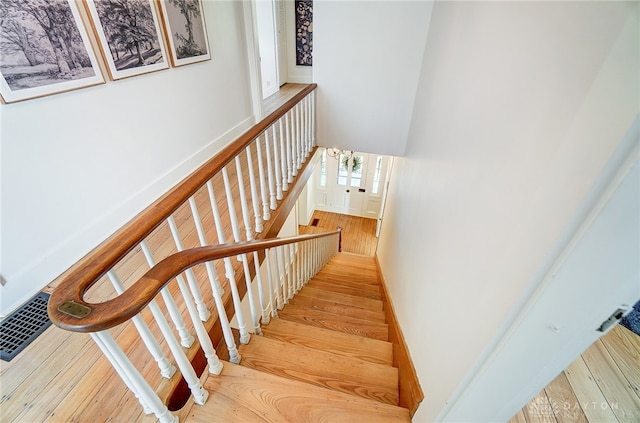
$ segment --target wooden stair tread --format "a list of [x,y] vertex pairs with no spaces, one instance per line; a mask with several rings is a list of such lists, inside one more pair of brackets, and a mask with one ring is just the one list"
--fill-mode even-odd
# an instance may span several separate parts
[[376,280],[369,282],[364,282],[344,277],[337,275],[319,273],[313,277],[310,281],[318,281],[351,287],[374,292],[379,293],[380,287]]
[[365,361],[391,366],[393,362],[392,343],[325,329],[280,319],[272,319],[268,325],[262,327],[262,331],[265,337],[282,341],[318,350],[326,351],[334,354],[352,357]]
[[347,252],[339,252],[332,258],[332,262],[339,262],[343,261],[358,262],[362,264],[369,265],[375,267],[375,259],[370,256],[353,253]]
[[309,309],[292,304],[288,304],[283,310],[279,311],[279,317],[286,320],[337,331],[384,341],[388,341],[388,326],[386,323],[374,322],[356,318],[338,315],[321,311]]
[[259,336],[254,336],[248,345],[239,345],[238,351],[242,356],[241,366],[252,368],[256,370],[334,390],[393,405],[398,405],[398,368],[368,362],[313,349]]
[[379,291],[371,291],[367,289],[361,289],[349,286],[331,283],[314,279],[308,282],[306,286],[311,288],[322,289],[328,291],[342,293],[355,296],[377,300],[381,300],[381,295]]
[[378,276],[376,268],[369,270],[363,268],[356,263],[332,263],[330,262],[317,273],[319,274],[352,278],[352,279],[366,283],[371,283],[378,284]]
[[375,423],[392,422],[411,422],[408,409],[385,404],[315,386],[305,383],[286,379],[226,362],[222,372],[219,376],[210,375],[206,380],[204,386],[210,393],[210,398],[204,406],[193,405],[186,419],[186,423],[208,423],[217,421],[234,422],[325,422],[336,421],[350,423],[357,423],[363,421]]
[[289,304],[297,305],[306,307],[310,309],[348,316],[382,323],[386,323],[384,311],[372,311],[344,304],[309,297],[299,296],[295,296],[294,298],[289,300]]
[[305,297],[309,297],[343,304],[374,311],[379,311],[383,310],[383,305],[382,301],[373,299],[360,297],[347,294],[328,291],[311,287],[307,284],[297,295]]

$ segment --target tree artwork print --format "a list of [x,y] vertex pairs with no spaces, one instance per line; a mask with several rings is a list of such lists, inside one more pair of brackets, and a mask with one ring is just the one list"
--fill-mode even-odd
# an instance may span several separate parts
[[80,19],[75,3],[68,0],[0,0],[0,71],[2,75],[0,86],[3,100],[10,102],[51,94],[103,82],[85,30]]
[[94,24],[95,29],[101,44],[102,51],[112,79],[117,79],[162,69],[168,68],[157,16],[152,0],[88,0],[87,5]]
[[197,62],[204,60],[210,59],[210,55],[205,24],[202,3],[200,0],[162,0],[161,6],[167,34],[167,38],[170,46],[172,59],[175,66]]

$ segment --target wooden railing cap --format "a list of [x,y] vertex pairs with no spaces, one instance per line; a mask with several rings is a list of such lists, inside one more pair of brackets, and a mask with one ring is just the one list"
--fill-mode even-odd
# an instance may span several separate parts
[[49,299],[48,310],[51,321],[57,326],[66,330],[80,332],[95,332],[108,329],[125,322],[137,314],[158,295],[165,286],[178,275],[191,267],[201,263],[295,243],[339,234],[340,230],[330,232],[297,236],[291,237],[249,241],[200,247],[184,250],[171,255],[162,260],[149,270],[121,295],[102,303],[89,303],[84,300],[84,294],[93,282],[88,280],[80,281],[73,279],[65,279],[54,291]]

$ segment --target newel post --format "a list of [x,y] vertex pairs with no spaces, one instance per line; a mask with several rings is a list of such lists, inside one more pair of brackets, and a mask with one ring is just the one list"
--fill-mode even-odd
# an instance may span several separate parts
[[342,250],[342,245],[341,247],[342,241],[342,229],[339,225],[337,228],[338,232],[338,252],[341,252]]

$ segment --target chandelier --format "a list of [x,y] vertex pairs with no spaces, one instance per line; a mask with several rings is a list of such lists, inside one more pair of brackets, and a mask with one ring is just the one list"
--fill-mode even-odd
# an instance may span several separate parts
[[343,155],[346,159],[347,160],[353,157],[354,153],[354,151],[350,150],[342,150],[334,147],[332,148],[328,148],[326,149],[327,153],[329,156],[334,158],[337,160],[339,159],[340,155]]

